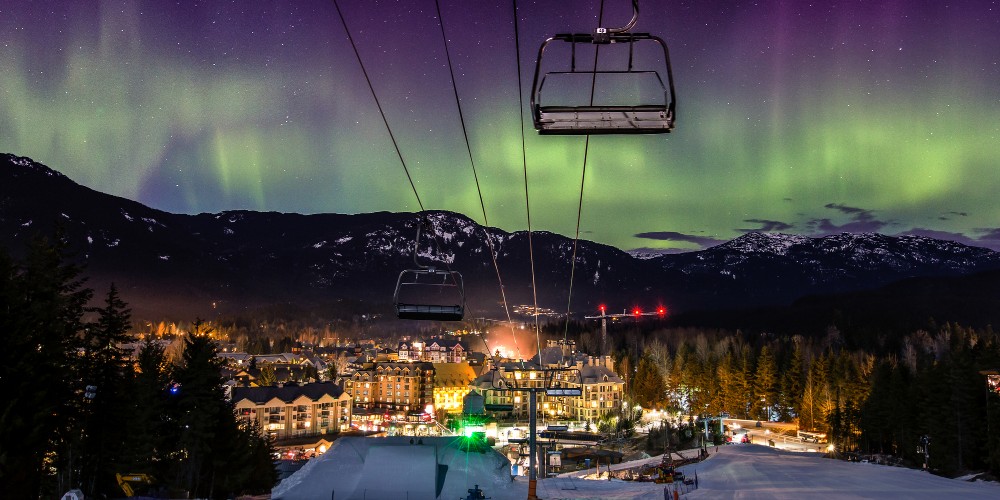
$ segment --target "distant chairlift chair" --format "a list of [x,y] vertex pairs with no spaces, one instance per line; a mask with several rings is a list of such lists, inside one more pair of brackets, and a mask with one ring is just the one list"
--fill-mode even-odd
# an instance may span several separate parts
[[417,267],[402,271],[399,275],[394,295],[394,304],[398,319],[417,320],[458,321],[463,320],[465,305],[464,284],[460,273],[456,271],[438,269],[432,266],[421,265],[417,259],[422,223],[418,230],[414,251],[414,261]]
[[[675,106],[674,84],[667,45],[661,38],[647,33],[613,32],[600,28],[593,33],[571,34],[558,34],[546,40],[539,49],[532,87],[531,104],[534,126],[540,135],[626,134],[644,134],[669,133],[675,126]],[[542,92],[548,78],[572,77],[578,79],[582,76],[589,83],[605,80],[614,81],[617,89],[623,91],[641,80],[651,80],[659,86],[662,96],[653,102],[616,102],[601,104],[587,103],[542,104]],[[628,62],[625,70],[581,69],[577,67],[576,54],[577,44],[628,44]],[[571,43],[570,69],[566,71],[547,71],[542,73],[544,55],[547,48],[553,42]],[[663,56],[662,65],[654,69],[635,69],[634,48],[639,43],[656,43],[662,48]]]

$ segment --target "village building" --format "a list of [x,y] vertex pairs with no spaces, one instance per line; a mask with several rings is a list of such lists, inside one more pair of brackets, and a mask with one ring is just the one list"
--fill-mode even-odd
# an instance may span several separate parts
[[269,436],[279,442],[290,439],[314,436],[316,437],[348,430],[351,419],[352,408],[350,396],[337,385],[330,382],[323,382],[300,385],[294,384],[266,387],[233,387],[231,391],[232,399],[237,417],[248,422],[257,422],[263,434]]

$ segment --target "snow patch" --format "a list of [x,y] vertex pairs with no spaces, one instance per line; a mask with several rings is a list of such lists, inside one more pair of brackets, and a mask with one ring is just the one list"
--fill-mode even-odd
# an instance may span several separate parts
[[465,498],[475,483],[490,497],[497,500],[525,498],[526,486],[512,484],[509,460],[494,450],[474,451],[462,451],[461,446],[465,439],[459,437],[388,437],[384,438],[342,437],[337,439],[326,453],[311,460],[272,490],[272,499],[327,498],[411,498],[450,499]]

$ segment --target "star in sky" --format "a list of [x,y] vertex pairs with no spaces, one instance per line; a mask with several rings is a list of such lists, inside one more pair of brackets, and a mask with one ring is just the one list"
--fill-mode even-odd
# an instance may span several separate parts
[[[678,96],[678,122],[674,133],[654,136],[592,136],[583,178],[584,137],[539,137],[532,128],[526,102],[538,48],[545,38],[559,32],[591,32],[602,15],[606,26],[622,25],[632,16],[629,2],[556,0],[518,1],[517,40],[512,2],[440,0],[441,20],[434,0],[337,0],[425,208],[457,211],[484,222],[468,153],[472,151],[490,224],[510,231],[527,229],[525,169],[533,228],[573,236],[583,177],[582,237],[626,249],[645,247],[670,251],[697,249],[755,230],[815,235],[844,231],[920,234],[1000,249],[1000,174],[1000,9],[996,2],[785,1],[729,2],[641,1],[636,31],[656,33],[669,43]],[[87,186],[168,211],[190,213],[243,209],[311,213],[330,212],[417,211],[417,203],[332,1],[238,2],[155,1],[39,2],[16,0],[0,5],[0,151],[33,157]],[[467,149],[446,61],[450,55],[469,140]],[[609,50],[602,64],[618,64]],[[516,58],[521,58],[520,88]]]

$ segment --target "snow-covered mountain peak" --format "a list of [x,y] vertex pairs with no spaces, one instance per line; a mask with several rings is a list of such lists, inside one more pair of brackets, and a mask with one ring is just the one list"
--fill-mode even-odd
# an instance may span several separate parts
[[[4,153],[5,154],[0,154],[0,159],[5,159],[11,164],[16,165],[25,169],[46,175],[46,176],[59,178],[68,179],[65,175],[50,168],[34,161],[30,158],[17,156],[16,155]],[[20,175],[16,171],[12,173],[15,178]]]
[[723,249],[748,254],[762,254],[785,255],[792,246],[810,242],[810,238],[804,236],[779,233],[750,232],[731,241],[714,247],[716,249]]

